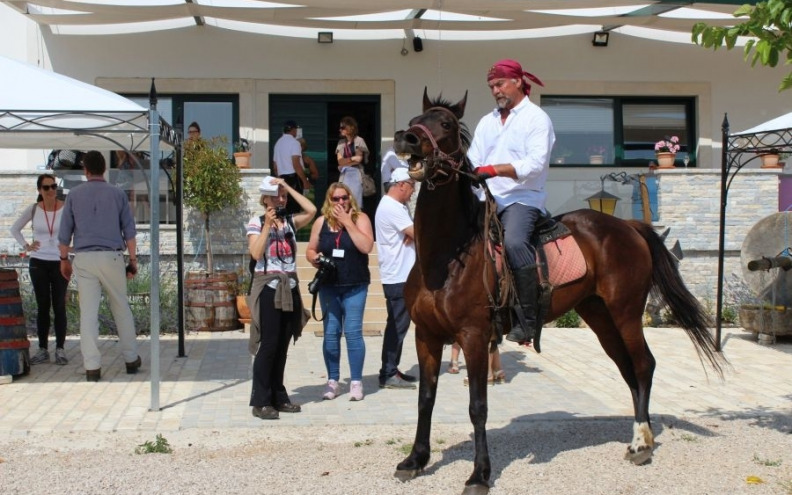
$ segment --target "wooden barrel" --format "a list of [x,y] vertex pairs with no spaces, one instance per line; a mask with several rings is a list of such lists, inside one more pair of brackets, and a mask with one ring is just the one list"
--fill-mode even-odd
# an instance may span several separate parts
[[185,324],[187,329],[191,331],[224,331],[238,329],[235,301],[236,297],[236,272],[218,271],[212,276],[205,272],[188,272],[185,278]]
[[30,343],[27,337],[26,322],[23,310],[17,273],[15,269],[0,269],[0,376],[7,375],[26,375],[30,369],[30,357],[29,353]]

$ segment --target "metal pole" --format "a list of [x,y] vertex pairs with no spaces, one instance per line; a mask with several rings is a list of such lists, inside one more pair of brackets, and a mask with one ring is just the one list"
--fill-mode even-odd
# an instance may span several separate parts
[[722,127],[722,132],[721,173],[721,190],[720,213],[718,254],[718,270],[716,312],[716,325],[715,342],[717,351],[722,351],[722,346],[721,341],[723,298],[724,270],[725,234],[725,222],[728,190],[727,186],[728,176],[728,145],[729,125],[726,113],[724,116]]
[[150,326],[151,348],[151,411],[159,411],[160,354],[159,343],[160,317],[160,294],[159,221],[160,217],[159,170],[159,148],[160,132],[159,115],[157,111],[157,100],[154,79],[152,79],[150,94],[149,126],[150,130],[150,170],[151,176],[150,203],[151,207],[150,220],[151,230],[150,253]]
[[[177,276],[178,318],[178,357],[186,357],[185,346],[184,282],[184,253],[183,232],[184,228],[183,215],[183,165],[182,140],[179,139],[176,156],[176,199],[177,203],[176,216]],[[181,130],[177,128],[176,132],[179,133]]]

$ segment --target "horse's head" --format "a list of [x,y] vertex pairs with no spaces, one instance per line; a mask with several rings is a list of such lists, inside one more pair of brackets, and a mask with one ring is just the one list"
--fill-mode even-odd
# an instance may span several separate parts
[[466,149],[470,141],[469,130],[460,122],[465,110],[467,94],[455,105],[438,97],[433,101],[429,99],[425,88],[423,99],[423,113],[410,121],[407,131],[398,131],[394,137],[394,149],[396,153],[403,156],[408,155],[409,173],[414,180],[420,181],[437,179],[439,174],[448,175],[448,168],[458,171],[464,162]]

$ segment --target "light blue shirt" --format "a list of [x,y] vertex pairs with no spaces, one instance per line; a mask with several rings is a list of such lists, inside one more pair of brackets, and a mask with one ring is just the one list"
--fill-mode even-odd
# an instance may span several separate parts
[[125,192],[101,179],[89,179],[88,181],[72,189],[66,198],[58,236],[59,243],[68,247],[73,243],[74,252],[107,251],[123,251],[127,249],[126,240],[135,239],[136,229],[134,218]]
[[555,136],[552,123],[548,115],[526,97],[511,110],[505,122],[501,124],[501,116],[497,108],[481,118],[475,130],[474,137],[467,153],[474,169],[485,165],[510,164],[514,167],[518,180],[516,181],[508,177],[496,177],[487,180],[487,184],[498,206],[499,212],[515,202],[545,210],[546,199],[545,185],[549,171],[550,154],[555,141]]

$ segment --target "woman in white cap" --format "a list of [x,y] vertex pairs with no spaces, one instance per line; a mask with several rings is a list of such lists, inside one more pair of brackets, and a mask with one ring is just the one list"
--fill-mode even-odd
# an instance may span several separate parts
[[[303,309],[296,264],[296,231],[313,221],[317,210],[311,201],[291,187],[282,178],[265,177],[259,189],[261,195],[260,204],[266,208],[264,214],[250,219],[246,228],[250,255],[255,262],[253,281],[248,302],[251,312],[250,351],[255,354],[250,402],[253,416],[263,419],[278,419],[280,412],[296,413],[302,411],[299,405],[291,403],[284,384],[284,373],[289,343],[299,337],[307,319],[307,312]],[[300,213],[288,214],[285,207],[289,195],[301,208]]]

